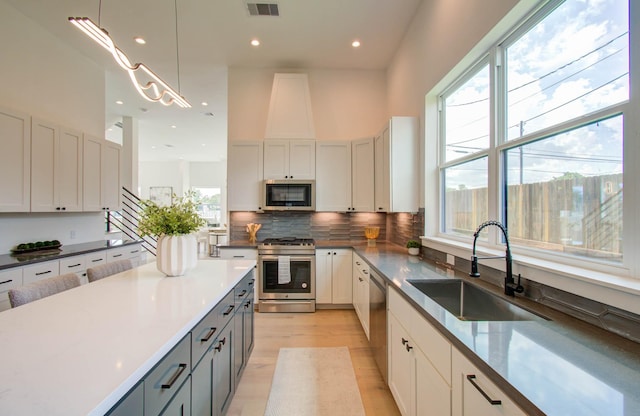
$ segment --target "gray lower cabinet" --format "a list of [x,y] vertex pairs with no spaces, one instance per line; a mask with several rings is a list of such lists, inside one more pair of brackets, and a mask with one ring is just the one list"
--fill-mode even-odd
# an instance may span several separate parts
[[140,415],[149,416],[168,415],[221,416],[226,413],[231,402],[241,375],[253,348],[254,338],[254,288],[255,277],[253,270],[173,348],[144,378],[128,395],[109,411],[108,416],[119,416]]

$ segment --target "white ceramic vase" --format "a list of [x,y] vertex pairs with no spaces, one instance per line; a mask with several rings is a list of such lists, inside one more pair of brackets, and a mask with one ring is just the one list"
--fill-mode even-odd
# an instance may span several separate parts
[[418,255],[420,250],[416,247],[410,247],[412,248],[408,248],[408,253],[411,255]]
[[198,257],[197,248],[197,240],[194,234],[170,236],[169,235],[160,237],[157,242],[156,259],[157,269],[168,276],[181,276],[196,266]]

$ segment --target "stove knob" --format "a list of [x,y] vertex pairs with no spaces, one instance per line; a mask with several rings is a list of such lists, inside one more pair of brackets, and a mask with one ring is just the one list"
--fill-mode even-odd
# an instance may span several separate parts
[[307,283],[302,283],[302,285],[301,285],[303,289],[306,289],[307,287]]

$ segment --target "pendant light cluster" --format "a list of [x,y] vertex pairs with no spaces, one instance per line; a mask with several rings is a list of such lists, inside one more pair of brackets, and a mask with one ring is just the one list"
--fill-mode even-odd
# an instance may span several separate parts
[[[107,31],[103,29],[87,17],[69,17],[68,20],[106,50],[110,52],[117,64],[127,72],[134,86],[141,96],[151,102],[158,102],[166,106],[175,104],[183,108],[190,108],[191,104],[143,63],[138,63],[132,64],[126,55],[117,47]],[[179,56],[177,50],[178,80],[179,83]],[[138,80],[138,74],[145,78],[146,82]],[[177,8],[176,6],[176,43],[177,41]]]

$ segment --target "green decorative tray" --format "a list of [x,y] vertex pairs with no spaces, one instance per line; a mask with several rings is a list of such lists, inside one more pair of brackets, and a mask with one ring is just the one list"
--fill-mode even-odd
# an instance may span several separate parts
[[11,249],[11,253],[14,254],[18,254],[29,253],[48,250],[58,249],[63,245],[59,243],[58,244],[29,248],[20,249],[16,248]]

